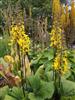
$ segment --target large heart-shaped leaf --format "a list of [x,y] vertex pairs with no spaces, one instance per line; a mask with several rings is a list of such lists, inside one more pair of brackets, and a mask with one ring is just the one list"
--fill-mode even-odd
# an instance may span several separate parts
[[29,83],[33,91],[33,92],[37,92],[40,88],[41,87],[40,78],[39,76],[35,75],[36,76],[32,76],[28,78]]
[[41,81],[41,87],[39,93],[39,94],[44,100],[47,99],[51,99],[53,95],[54,91],[54,86],[53,82],[49,82]]
[[11,91],[9,92],[9,96],[11,96],[13,98],[15,99],[13,100],[17,99],[15,100],[22,100],[24,97],[22,89],[19,87],[13,87]]
[[6,94],[8,94],[9,90],[8,86],[3,86],[5,87],[0,88],[0,100],[3,100],[4,99]]
[[7,95],[6,95],[4,100],[17,100],[11,96]]
[[37,96],[33,93],[29,93],[28,97],[29,99],[30,100],[44,100],[44,99],[38,96]]
[[75,96],[63,96],[62,95],[61,100],[75,100]]
[[70,81],[65,79],[62,79],[62,81],[63,93],[61,94],[65,95],[69,95],[67,96],[74,95],[75,95],[75,82]]

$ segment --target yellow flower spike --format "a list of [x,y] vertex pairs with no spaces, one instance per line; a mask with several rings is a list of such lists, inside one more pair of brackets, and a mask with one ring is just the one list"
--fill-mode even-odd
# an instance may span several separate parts
[[12,44],[10,40],[11,45],[18,43],[16,44],[18,44],[21,51],[23,53],[29,52],[30,41],[30,37],[29,39],[28,35],[26,35],[24,29],[24,25],[22,24],[21,26],[20,22],[18,25],[15,25],[11,26],[11,30],[10,31],[11,35],[11,39],[13,43]]
[[52,30],[50,34],[50,43],[51,41],[50,46],[56,49],[57,50],[56,54],[53,65],[53,69],[57,71],[62,74],[65,74],[68,70],[69,67],[68,66],[67,53],[67,51],[62,51],[65,49],[63,44],[64,40],[63,41],[64,34],[62,34],[62,30],[59,26],[58,28],[58,23],[57,25],[55,21],[52,29]]

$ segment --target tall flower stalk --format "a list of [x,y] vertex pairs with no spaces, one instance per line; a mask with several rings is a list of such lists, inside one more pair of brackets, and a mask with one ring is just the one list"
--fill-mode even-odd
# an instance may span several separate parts
[[[50,45],[53,49],[54,47],[55,53],[55,57],[53,63],[54,78],[55,91],[56,90],[57,92],[57,88],[59,93],[57,94],[59,95],[60,98],[60,96],[62,94],[58,94],[61,93],[61,92],[59,92],[60,90],[61,86],[61,76],[67,72],[69,67],[68,66],[68,62],[67,55],[66,46],[64,45],[65,43],[63,30],[60,28],[60,23],[59,25],[57,21],[54,21],[53,23],[53,27],[51,32],[50,35],[51,36],[50,38],[51,44]],[[59,85],[56,84],[60,83],[59,84]],[[61,99],[57,99],[59,100]]]
[[20,23],[16,24],[18,25],[12,25],[10,31],[10,40],[11,38],[10,44],[11,48],[13,48],[15,56],[16,55],[18,55],[18,60],[20,64],[21,76],[21,78],[22,82],[21,80],[24,95],[25,97],[25,86],[24,88],[25,85],[23,84],[26,84],[26,70],[25,61],[25,57],[29,51],[30,43],[30,37],[29,39],[28,35],[25,34],[24,25]]
[[[61,73],[65,73],[66,72],[68,68],[67,57],[66,46],[63,44],[65,44],[64,41],[65,43],[63,31],[62,30],[57,23],[56,21],[53,26],[52,30],[50,34],[51,38],[50,37],[51,42],[50,46],[56,49],[56,52],[53,66],[54,70],[59,71]],[[63,67],[61,64],[63,63]],[[61,62],[62,60],[62,63]],[[66,66],[65,67],[65,65],[66,65]]]

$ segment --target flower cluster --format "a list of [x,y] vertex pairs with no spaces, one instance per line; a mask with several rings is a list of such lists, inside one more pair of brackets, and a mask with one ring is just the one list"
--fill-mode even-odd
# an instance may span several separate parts
[[53,26],[53,28],[50,34],[51,38],[50,39],[51,43],[50,46],[58,49],[61,49],[62,45],[62,34],[61,36],[62,32],[61,28]]
[[19,47],[21,52],[24,53],[29,52],[30,38],[29,38],[27,34],[26,36],[24,29],[24,25],[19,24],[17,25],[13,25],[12,24],[10,33],[11,35],[11,41],[10,45],[12,45],[17,44]]
[[67,56],[67,52],[65,51],[64,50],[63,54],[59,53],[57,53],[55,58],[54,61],[53,66],[54,70],[58,71],[62,74],[65,74],[68,70],[69,68]]
[[64,73],[68,71],[68,66],[67,53],[65,50],[65,48],[64,41],[65,43],[64,39],[64,35],[62,30],[59,26],[58,28],[59,25],[55,22],[53,26],[53,28],[50,34],[51,38],[50,36],[51,43],[50,46],[56,49],[56,52],[54,61],[53,66],[54,70],[58,71],[59,72],[64,74]]
[[53,0],[52,7],[53,19],[55,20],[59,19],[61,13],[61,9],[60,0]]

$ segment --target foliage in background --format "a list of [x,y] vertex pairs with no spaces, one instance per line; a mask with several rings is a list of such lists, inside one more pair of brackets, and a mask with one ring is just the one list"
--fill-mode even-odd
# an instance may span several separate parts
[[8,36],[7,38],[0,39],[0,57],[2,57],[7,54],[10,54],[10,47],[8,46],[9,40]]

